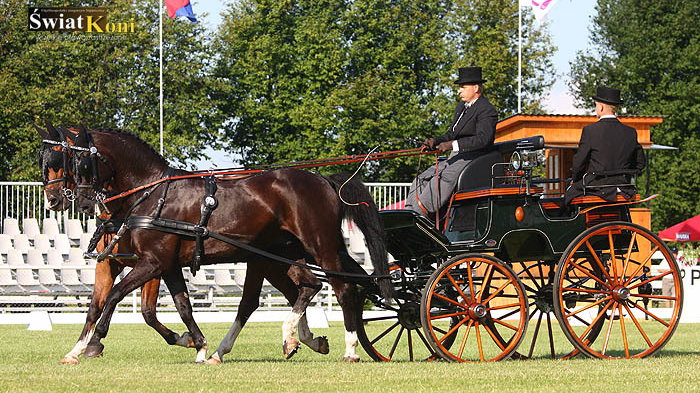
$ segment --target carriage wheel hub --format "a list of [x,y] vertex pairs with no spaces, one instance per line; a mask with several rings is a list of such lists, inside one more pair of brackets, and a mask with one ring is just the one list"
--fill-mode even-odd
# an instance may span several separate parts
[[627,300],[630,296],[630,291],[628,288],[624,287],[621,286],[614,289],[612,295],[613,293],[613,298],[618,301],[623,301]]
[[482,304],[475,304],[469,307],[469,314],[472,319],[477,319],[482,318],[486,315],[487,311],[485,306]]
[[399,306],[398,315],[398,319],[402,326],[405,328],[413,330],[421,327],[420,314],[420,304],[413,302],[407,302]]

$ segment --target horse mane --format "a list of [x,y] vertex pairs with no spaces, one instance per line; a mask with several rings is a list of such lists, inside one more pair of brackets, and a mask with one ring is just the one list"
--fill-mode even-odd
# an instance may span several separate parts
[[[100,132],[112,134],[124,135],[128,137],[135,139],[138,143],[144,146],[158,158],[165,165],[169,166],[168,161],[157,151],[149,144],[139,137],[139,136],[132,132],[120,129],[106,128],[101,128],[99,129],[89,129],[88,132]],[[68,127],[74,129],[79,129],[79,127]]]

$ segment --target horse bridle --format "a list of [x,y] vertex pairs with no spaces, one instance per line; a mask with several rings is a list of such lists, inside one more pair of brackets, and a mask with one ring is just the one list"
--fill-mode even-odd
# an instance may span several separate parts
[[[73,151],[72,159],[73,163],[73,179],[76,190],[75,194],[89,200],[95,201],[104,210],[109,214],[109,211],[104,203],[110,193],[106,186],[114,175],[113,169],[111,177],[101,182],[100,178],[99,161],[103,162],[107,167],[111,168],[109,161],[101,154],[93,143],[91,138],[88,139],[88,147],[84,147],[72,145],[68,147]],[[90,174],[91,183],[82,183],[80,165],[85,159],[89,160]],[[83,191],[85,190],[92,190],[93,194]]]
[[[71,148],[63,132],[59,132],[64,139],[62,141],[58,141],[49,139],[43,139],[42,141],[44,148],[38,153],[41,160],[42,180],[44,187],[54,184],[62,182],[63,184],[59,192],[68,200],[72,203],[76,197],[72,190],[68,187],[69,183],[68,170],[71,159]],[[46,153],[58,151],[51,147],[59,146],[63,157],[63,173],[61,177],[49,180],[47,178],[47,165],[45,157]]]

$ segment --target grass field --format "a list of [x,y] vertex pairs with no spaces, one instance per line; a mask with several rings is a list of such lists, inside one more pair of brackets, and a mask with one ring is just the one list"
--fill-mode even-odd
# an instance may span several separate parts
[[[560,361],[546,359],[476,364],[457,364],[441,362],[374,363],[360,350],[364,362],[354,364],[340,363],[344,347],[343,331],[341,323],[332,323],[330,329],[316,329],[314,333],[329,336],[332,352],[324,357],[304,347],[292,360],[284,361],[281,356],[280,323],[251,323],[242,332],[232,352],[219,367],[193,364],[195,352],[191,350],[167,346],[157,334],[145,325],[113,325],[105,341],[105,356],[98,359],[82,360],[78,366],[62,366],[57,363],[73,346],[81,327],[77,325],[54,325],[54,330],[47,332],[28,332],[24,326],[0,325],[0,392],[190,392],[205,391],[266,392],[289,391],[324,392],[347,391],[370,392],[464,392],[600,392],[604,391],[645,392],[679,392],[700,391],[700,325],[681,324],[670,342],[657,357],[645,359],[608,361],[582,358]],[[228,329],[228,324],[201,324],[213,350]],[[185,330],[183,326],[174,326],[179,331]]]

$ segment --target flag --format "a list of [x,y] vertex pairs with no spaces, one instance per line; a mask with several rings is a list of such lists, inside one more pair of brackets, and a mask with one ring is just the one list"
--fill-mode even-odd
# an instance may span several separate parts
[[194,14],[189,0],[165,0],[165,2],[167,13],[170,18],[181,17],[185,17],[196,24],[197,20]]
[[535,17],[539,23],[543,23],[546,19],[547,13],[551,10],[558,0],[520,0],[520,6],[530,6]]

